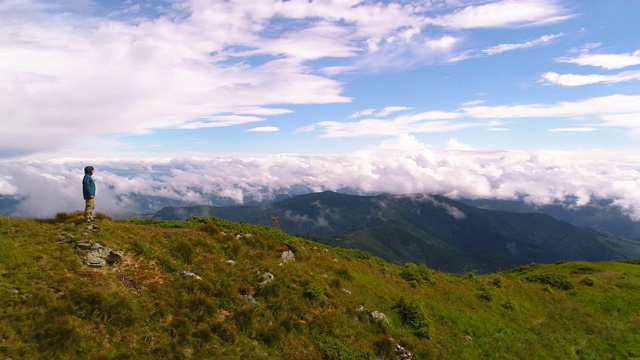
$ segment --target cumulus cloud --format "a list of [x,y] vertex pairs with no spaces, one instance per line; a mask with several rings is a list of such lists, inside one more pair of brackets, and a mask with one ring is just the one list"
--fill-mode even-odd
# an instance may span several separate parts
[[[197,156],[139,160],[103,160],[92,162],[97,171],[94,176],[97,184],[97,210],[115,216],[127,216],[134,212],[153,212],[162,206],[180,204],[242,203],[249,200],[268,200],[278,194],[351,188],[366,193],[410,194],[414,193],[437,194],[455,198],[494,198],[505,199],[524,198],[532,203],[545,204],[574,195],[580,204],[586,204],[593,198],[611,199],[633,217],[640,221],[640,156],[637,152],[589,149],[570,151],[526,151],[522,150],[484,151],[463,146],[458,142],[454,149],[436,149],[410,136],[402,136],[350,154],[332,155]],[[18,214],[24,216],[49,217],[60,211],[82,209],[81,182],[84,160],[62,159],[57,161],[25,162],[0,162],[2,195],[9,195],[22,200]]]
[[[351,58],[363,50],[354,45],[371,37],[389,38],[397,35],[409,42],[407,24],[419,24],[420,16],[413,13],[414,9],[396,4],[364,4],[358,1],[326,2],[288,1],[262,1],[259,5],[242,1],[173,1],[169,7],[152,9],[135,6],[112,13],[107,18],[91,15],[91,9],[29,1],[3,3],[0,11],[4,20],[0,25],[0,32],[12,35],[4,39],[0,69],[0,123],[5,130],[0,135],[0,156],[7,157],[77,146],[83,141],[94,143],[109,134],[139,134],[158,129],[196,129],[206,127],[230,126],[264,120],[262,116],[287,113],[287,108],[271,109],[270,105],[341,103],[351,99],[342,95],[342,84],[308,67],[307,61],[323,58]],[[57,139],[64,137],[71,140],[62,142]]]

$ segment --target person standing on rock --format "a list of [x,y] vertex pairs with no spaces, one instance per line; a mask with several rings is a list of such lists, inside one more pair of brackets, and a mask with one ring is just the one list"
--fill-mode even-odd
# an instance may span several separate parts
[[95,208],[95,183],[92,177],[94,170],[93,166],[86,166],[84,169],[84,176],[82,182],[83,198],[84,196],[85,202],[84,219],[88,222],[93,222],[93,212]]

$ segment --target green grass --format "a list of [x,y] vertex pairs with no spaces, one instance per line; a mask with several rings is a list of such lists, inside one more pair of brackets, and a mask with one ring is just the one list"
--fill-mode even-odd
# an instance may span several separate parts
[[[547,265],[531,264],[504,273],[483,275],[441,273],[416,264],[395,265],[358,250],[332,248],[289,235],[270,226],[233,223],[214,218],[195,218],[184,221],[114,220],[100,214],[96,232],[86,228],[80,213],[62,213],[48,220],[0,218],[0,358],[27,359],[159,359],[394,359],[396,342],[412,353],[415,359],[640,359],[640,266],[637,262],[562,262]],[[88,268],[74,250],[78,240],[91,240],[126,253],[121,262],[104,268]],[[283,264],[281,252],[292,249],[297,259]],[[274,281],[261,285],[265,271],[274,274]],[[370,314],[375,311],[385,314],[387,321],[375,320]],[[197,274],[201,280],[181,276],[181,270]],[[243,295],[251,295],[259,304],[251,305]]]

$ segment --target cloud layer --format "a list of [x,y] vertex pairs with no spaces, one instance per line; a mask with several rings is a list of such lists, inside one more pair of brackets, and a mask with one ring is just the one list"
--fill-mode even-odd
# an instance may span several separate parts
[[[633,217],[640,220],[640,155],[597,150],[576,152],[538,151],[476,151],[452,139],[450,150],[437,150],[409,136],[401,136],[349,155],[322,155],[312,156],[286,155],[203,157],[192,156],[167,159],[128,160],[115,161],[106,159],[95,161],[97,190],[97,210],[113,216],[129,216],[136,212],[155,212],[160,205],[183,204],[243,203],[248,200],[268,200],[280,193],[295,193],[349,188],[364,193],[386,192],[396,194],[424,193],[467,198],[496,198],[507,199],[522,198],[533,203],[544,204],[574,196],[579,206],[595,198],[611,199]],[[37,162],[0,162],[0,194],[22,199],[19,216],[52,217],[56,212],[81,209],[83,205],[80,185],[84,160],[68,160]]]

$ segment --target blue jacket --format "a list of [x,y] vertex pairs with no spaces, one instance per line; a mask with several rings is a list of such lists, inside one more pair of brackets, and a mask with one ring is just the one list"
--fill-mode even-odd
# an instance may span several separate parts
[[82,181],[83,196],[85,200],[89,199],[95,196],[95,189],[96,191],[94,179],[93,181],[91,174],[85,174]]

